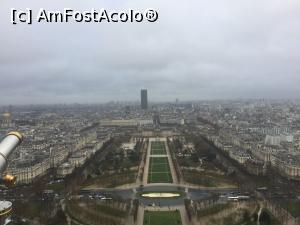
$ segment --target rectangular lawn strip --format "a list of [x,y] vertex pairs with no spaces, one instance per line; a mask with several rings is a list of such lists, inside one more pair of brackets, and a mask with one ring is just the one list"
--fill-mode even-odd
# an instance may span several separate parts
[[152,148],[152,152],[155,152],[164,153],[167,152],[163,149],[159,148],[158,149],[154,148],[153,150]]
[[151,168],[151,173],[160,172],[169,172],[170,170],[168,164],[164,164],[166,163],[162,164],[155,164],[155,166]]
[[161,172],[158,172],[149,174],[150,175],[149,179],[149,183],[172,183],[172,181],[171,174],[169,173]]
[[168,164],[168,158],[166,157],[150,157],[150,165],[151,163],[154,164]]
[[153,145],[157,145],[161,146],[165,144],[164,143],[163,141],[155,141],[151,142]]
[[159,141],[157,142],[150,142],[154,145],[152,146],[158,146],[159,147],[164,146],[164,142],[163,141]]
[[166,153],[166,151],[162,149],[152,149],[151,154],[152,155],[165,155]]
[[158,146],[156,145],[151,145],[151,148],[154,149],[165,149],[165,145]]
[[182,223],[180,213],[179,211],[145,211],[144,216],[144,220],[143,225],[182,225]]
[[171,173],[167,157],[150,157],[149,173],[148,178],[148,182],[151,183],[171,183],[173,182]]
[[159,154],[166,154],[166,150],[164,145],[160,146],[156,146],[155,144],[155,146],[151,145],[151,153],[152,155]]

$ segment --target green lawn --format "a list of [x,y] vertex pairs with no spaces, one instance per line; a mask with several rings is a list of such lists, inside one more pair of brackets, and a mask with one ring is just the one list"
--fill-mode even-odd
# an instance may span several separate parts
[[149,174],[149,178],[148,181],[150,183],[172,183],[172,178],[170,173],[153,173]]
[[144,216],[144,225],[182,225],[181,218],[179,211],[145,211]]
[[163,141],[154,141],[150,143],[152,144],[151,145],[155,147],[164,147],[165,145]]
[[157,155],[166,154],[166,151],[164,142],[152,142],[151,145],[151,155]]
[[150,160],[149,170],[148,181],[150,183],[171,183],[173,182],[167,157],[151,157]]
[[151,155],[165,155],[166,153],[167,152],[163,149],[151,149]]
[[55,190],[53,191],[58,192],[63,191],[65,186],[63,182],[59,183],[48,184],[47,187],[46,185],[47,189]]
[[233,180],[229,177],[225,175],[222,175],[215,173],[207,171],[203,171],[199,172],[200,171],[195,171],[183,170],[183,176],[184,180],[190,183],[191,183],[207,187],[215,187],[230,186],[234,186],[235,184]]
[[166,157],[150,157],[150,165],[151,163],[156,164],[168,164],[168,158]]
[[156,172],[169,171],[169,168],[168,163],[165,163],[161,164],[156,164],[154,165],[156,166],[151,168],[151,172],[155,172],[154,173]]

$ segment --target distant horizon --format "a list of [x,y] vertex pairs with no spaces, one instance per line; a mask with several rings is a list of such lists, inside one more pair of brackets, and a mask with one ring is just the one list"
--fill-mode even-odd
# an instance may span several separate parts
[[[122,101],[116,100],[110,100],[112,101],[96,102],[72,102],[58,103],[60,102],[54,103],[35,103],[21,104],[23,103],[17,104],[0,104],[0,108],[19,106],[47,106],[68,105],[95,105],[116,104],[134,104],[135,106],[139,106],[140,104],[140,100],[126,100]],[[213,99],[183,100],[178,99],[178,104],[185,103],[189,103],[206,102],[210,102],[235,101],[278,101],[282,102],[287,101],[285,102],[294,101],[300,101],[300,98],[236,98],[220,99],[215,98],[217,99]],[[148,99],[148,103],[150,106],[154,104],[176,104],[176,98],[172,101],[152,101]]]

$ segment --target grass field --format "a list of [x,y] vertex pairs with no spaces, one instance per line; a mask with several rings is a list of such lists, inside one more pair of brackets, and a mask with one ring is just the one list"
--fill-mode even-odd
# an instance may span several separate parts
[[[168,159],[167,157],[150,157],[148,183],[171,183],[173,182],[169,164]],[[164,142],[152,142],[151,145],[151,155],[165,155],[166,151]]]
[[145,211],[144,216],[144,225],[182,225],[181,218],[179,211]]
[[152,142],[151,145],[151,155],[162,155],[166,154],[166,151],[164,142]]
[[186,182],[199,185],[205,187],[236,187],[236,185],[234,181],[231,177],[217,173],[213,171],[209,171],[205,170],[203,171],[189,170],[183,169],[183,177]]
[[148,181],[150,183],[172,183],[172,177],[169,165],[168,158],[166,157],[151,157],[150,160],[149,170]]

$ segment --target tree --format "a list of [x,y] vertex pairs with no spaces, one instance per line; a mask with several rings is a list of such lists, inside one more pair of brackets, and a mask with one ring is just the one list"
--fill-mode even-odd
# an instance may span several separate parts
[[271,218],[269,214],[265,211],[264,211],[261,213],[260,220],[261,225],[267,225],[271,224]]

